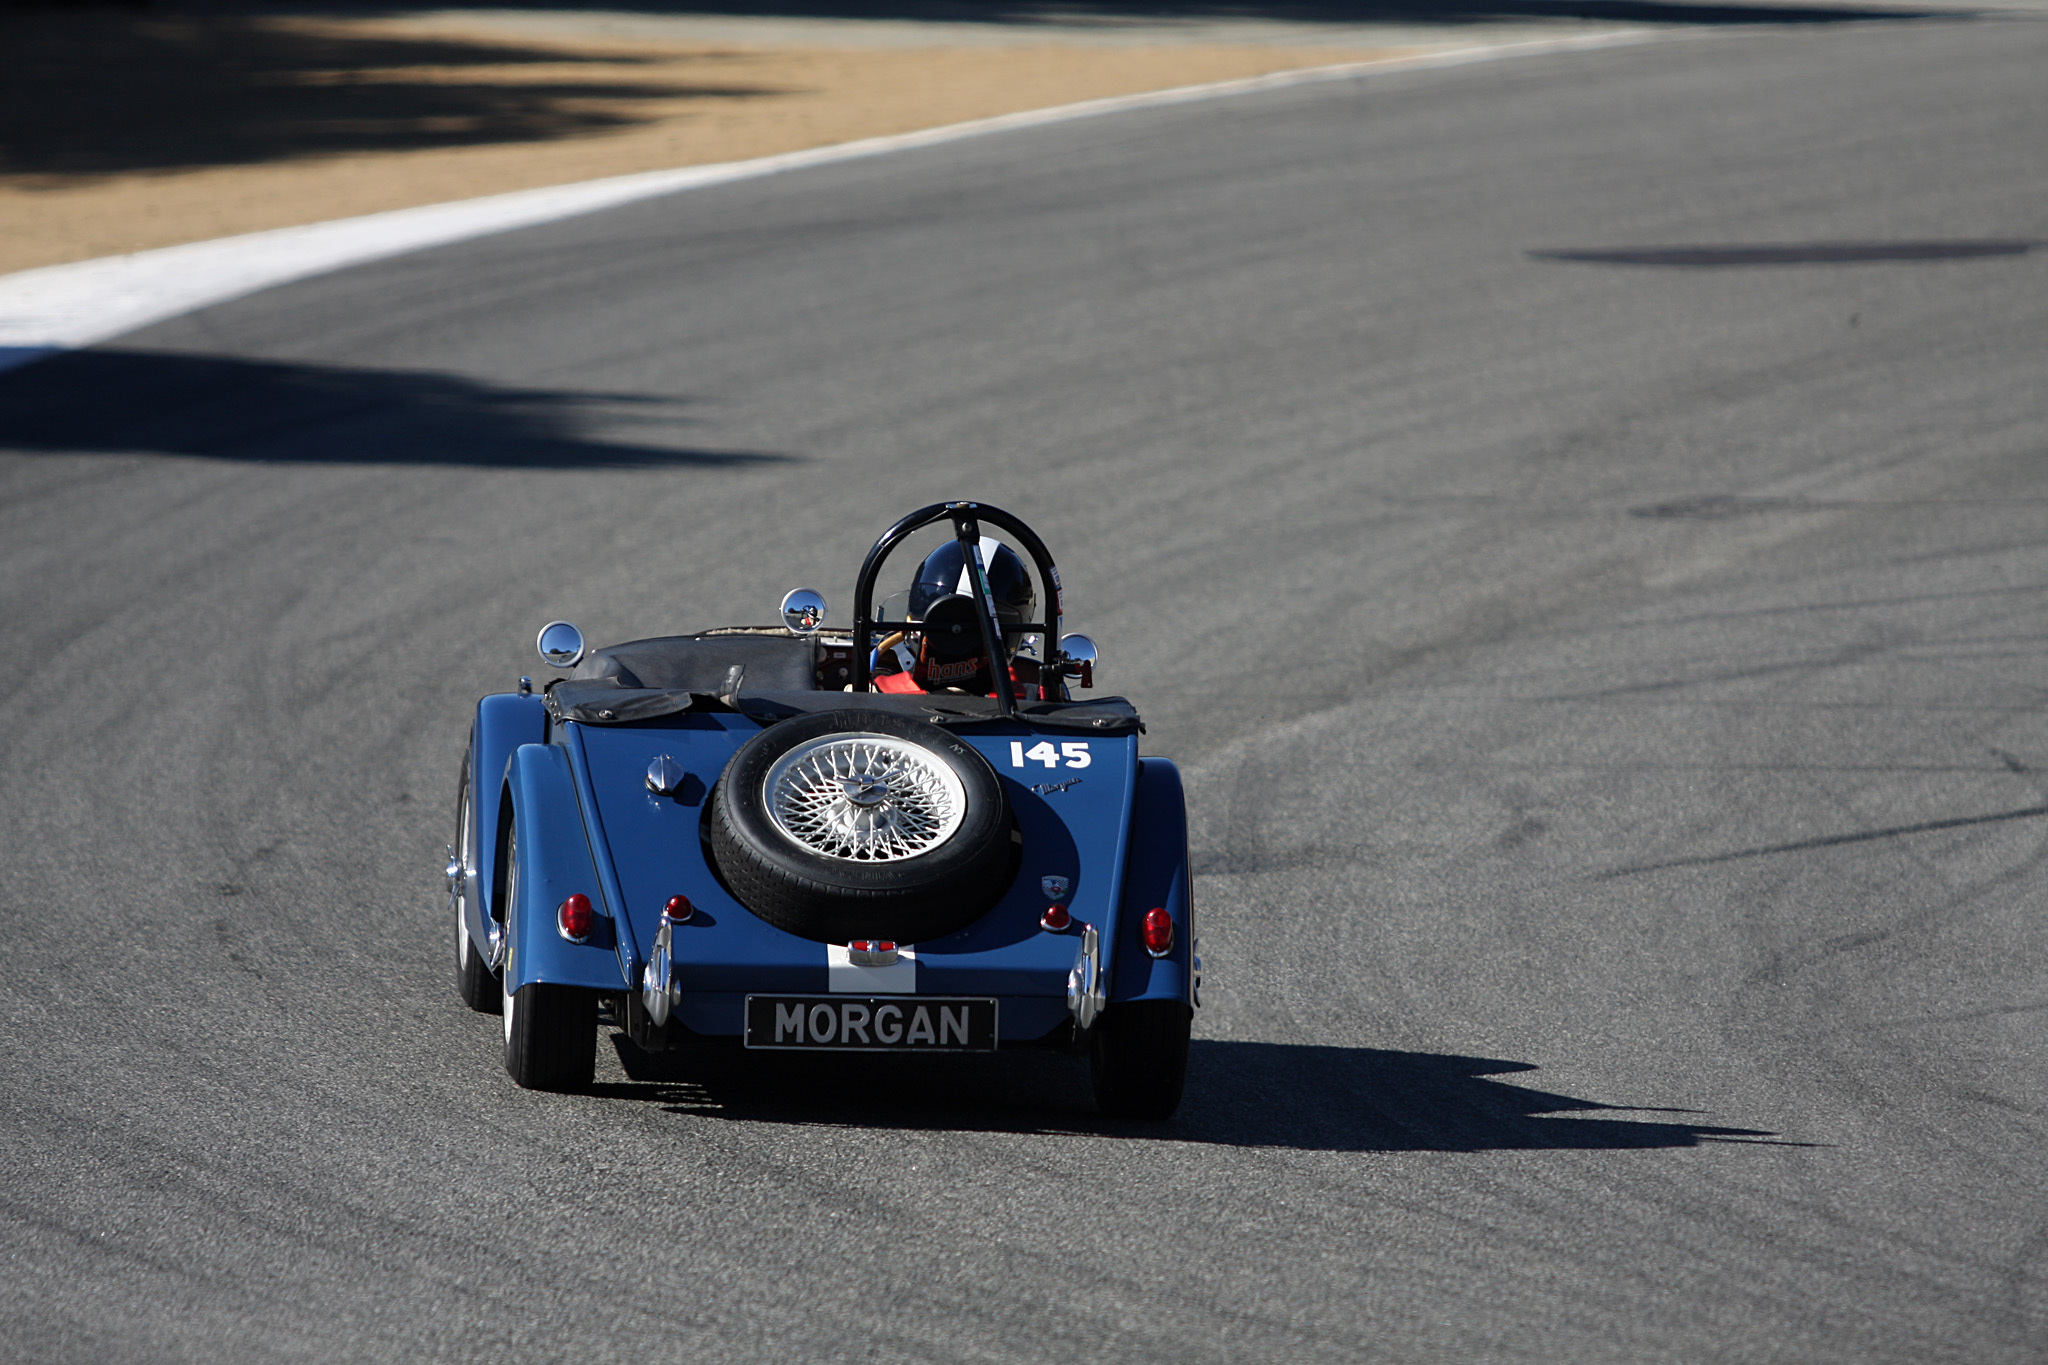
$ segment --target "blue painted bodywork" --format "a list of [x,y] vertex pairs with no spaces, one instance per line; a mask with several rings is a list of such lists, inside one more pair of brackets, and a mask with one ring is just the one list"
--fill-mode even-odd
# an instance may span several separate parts
[[[621,988],[615,903],[605,896],[597,857],[580,820],[561,818],[579,807],[568,752],[561,745],[535,744],[515,750],[507,770],[505,789],[513,804],[513,822],[517,837],[516,905],[511,916],[507,958],[503,968],[505,985],[514,991],[535,981],[613,991]],[[595,928],[583,944],[566,939],[559,931],[555,909],[576,892],[587,895],[599,912]]]
[[[545,981],[616,992],[636,990],[668,898],[685,894],[696,914],[675,930],[673,949],[681,995],[675,1015],[697,1034],[739,1036],[746,994],[824,994],[831,988],[827,946],[780,930],[748,912],[723,888],[708,862],[702,827],[710,794],[735,752],[763,726],[745,714],[692,710],[632,724],[547,723],[537,698],[497,695],[480,705],[474,742],[478,831],[496,830],[499,800],[509,795],[516,819],[519,869],[507,967],[509,986]],[[967,929],[914,946],[916,994],[996,996],[1002,1043],[1043,1039],[1069,1024],[1067,985],[1087,922],[1100,933],[1112,999],[1190,999],[1188,963],[1192,937],[1184,813],[1179,772],[1163,760],[1138,758],[1136,734],[1078,734],[1019,720],[990,720],[952,731],[981,754],[1003,782],[1021,835],[1021,866],[999,904]],[[587,945],[571,944],[556,931],[556,907],[573,891],[589,896],[601,918]],[[1166,958],[1150,959],[1136,937],[1144,912],[1160,904],[1176,917],[1176,946]],[[1073,926],[1058,933],[1041,928],[1047,875],[1067,879]],[[673,757],[690,775],[675,796],[654,795],[643,780],[652,759]],[[496,886],[499,839],[476,840],[483,906]],[[478,910],[471,928],[479,943],[486,929]]]
[[[1192,911],[1184,795],[1178,768],[1167,759],[1141,759],[1129,846],[1132,851],[1124,882],[1109,1000],[1113,1002],[1143,999],[1191,1000],[1191,962],[1195,932]],[[1175,922],[1174,942],[1166,955],[1155,959],[1145,950],[1140,935],[1144,915],[1153,907],[1165,907]]]
[[486,920],[498,903],[496,845],[499,833],[505,777],[512,754],[521,746],[545,741],[548,721],[543,700],[539,695],[508,693],[487,695],[478,704],[472,726],[469,761],[471,871],[476,892],[467,898],[466,917],[472,942],[482,944],[491,938]]

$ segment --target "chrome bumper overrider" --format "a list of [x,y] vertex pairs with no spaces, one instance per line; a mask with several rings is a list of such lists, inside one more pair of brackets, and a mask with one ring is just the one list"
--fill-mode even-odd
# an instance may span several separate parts
[[1083,1030],[1089,1029],[1100,1015],[1106,1000],[1106,984],[1102,970],[1099,934],[1093,926],[1084,924],[1075,963],[1068,976],[1067,1000],[1077,1028]]
[[664,915],[657,931],[649,959],[643,970],[641,981],[641,1003],[651,1023],[657,1030],[666,1026],[673,1006],[679,999],[680,992],[674,978],[673,963],[673,922]]
[[[681,989],[676,977],[672,921],[662,918],[639,982],[639,1002],[649,1023],[656,1029],[664,1028],[681,1000]],[[1106,1004],[1107,982],[1103,966],[1099,933],[1092,925],[1083,925],[1074,964],[1068,975],[1066,995],[1068,1007],[1078,1030],[1088,1030],[1100,1017]]]

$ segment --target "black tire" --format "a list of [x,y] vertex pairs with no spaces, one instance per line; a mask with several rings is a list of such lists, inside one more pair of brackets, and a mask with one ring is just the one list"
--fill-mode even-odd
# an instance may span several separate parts
[[1094,1095],[1099,1110],[1108,1117],[1163,1121],[1178,1109],[1183,1091],[1189,1045],[1192,1010],[1185,1002],[1170,1001],[1133,1001],[1109,1006],[1095,1029],[1091,1047],[1091,1069]]
[[[521,1088],[561,1092],[587,1089],[594,1079],[596,1044],[596,993],[591,990],[534,982],[512,993],[500,980],[500,997],[504,1020],[504,1059],[507,1072]],[[513,917],[517,912],[517,850],[515,826],[508,817],[504,822],[499,866],[507,911],[506,933],[515,944]]]
[[[999,778],[975,750],[938,726],[885,712],[835,711],[799,717],[773,725],[749,741],[733,757],[711,796],[710,845],[714,865],[734,896],[756,916],[788,932],[824,943],[878,938],[911,944],[942,937],[969,925],[996,903],[1014,874],[1016,854],[1010,814]],[[769,771],[780,758],[802,744],[848,732],[878,734],[921,747],[959,777],[965,802],[961,825],[943,842],[926,853],[894,861],[863,862],[812,851],[782,832],[767,811],[764,790]]]
[[501,991],[505,1021],[505,1064],[509,1075],[522,1088],[558,1092],[587,1090],[594,1080],[596,1045],[596,991],[537,982],[526,985],[514,993]]
[[[468,932],[466,914],[472,882],[466,875],[450,897],[456,921],[456,972],[458,991],[465,1004],[477,1012],[495,1014],[501,1009],[501,983]],[[465,756],[458,793],[456,834],[453,843],[459,864],[466,870],[474,866],[469,756]]]

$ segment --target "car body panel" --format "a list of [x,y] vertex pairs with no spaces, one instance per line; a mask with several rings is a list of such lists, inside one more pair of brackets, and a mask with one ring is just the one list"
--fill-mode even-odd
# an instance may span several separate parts
[[470,866],[466,869],[474,892],[466,897],[464,913],[472,943],[486,944],[495,937],[488,919],[496,902],[496,847],[507,769],[513,752],[523,745],[545,741],[548,721],[542,697],[533,694],[501,693],[484,696],[477,706],[471,732],[469,785],[471,793]]
[[[1170,999],[1193,1003],[1191,966],[1195,935],[1190,884],[1184,792],[1177,766],[1162,758],[1141,759],[1129,843],[1132,852],[1125,878],[1112,963],[1110,1001]],[[1173,945],[1165,957],[1153,958],[1142,945],[1141,932],[1144,915],[1153,907],[1165,907],[1175,924]]]
[[[518,869],[515,905],[509,906],[508,953],[503,969],[505,986],[513,992],[535,981],[610,991],[625,989],[627,980],[620,968],[613,916],[582,816],[566,748],[558,744],[528,744],[514,751],[507,769],[505,787],[513,803]],[[574,893],[586,894],[599,914],[586,943],[575,943],[560,934],[556,914],[561,902]]]
[[[1048,769],[1028,757],[1021,768],[1012,763],[1015,752],[1043,744],[1076,743],[1071,733],[1040,733],[1022,724],[978,729],[958,735],[985,758],[1001,778],[1022,838],[1022,860],[1015,880],[993,910],[959,933],[920,945],[920,989],[939,994],[1050,994],[1065,999],[1066,979],[1078,950],[1081,924],[1094,923],[1107,944],[1116,918],[1137,758],[1135,735],[1087,739],[1088,767]],[[1043,883],[1049,875],[1068,880],[1065,902],[1076,924],[1060,933],[1041,929],[1038,922],[1049,902]]]
[[[828,989],[826,946],[782,931],[750,914],[728,893],[710,868],[700,831],[710,790],[734,752],[762,727],[746,717],[728,713],[686,714],[631,728],[565,725],[569,743],[583,755],[633,943],[652,945],[664,904],[675,894],[687,895],[695,910],[690,920],[678,927],[675,956],[685,990],[738,990],[759,993],[822,993]],[[657,796],[646,788],[644,778],[649,763],[664,754],[674,757],[693,778],[674,796]],[[629,979],[637,979],[640,962],[628,966]],[[739,1033],[738,1012],[730,1028],[713,1031]]]
[[[561,724],[548,749],[562,755],[544,784],[539,770],[524,775],[536,798],[566,815],[565,796],[575,801],[589,857],[548,894],[580,889],[599,900],[592,885],[569,885],[577,876],[597,885],[616,920],[610,940],[620,981],[636,983],[670,896],[686,895],[694,914],[672,930],[678,1018],[699,1034],[737,1035],[742,1031],[744,995],[844,992],[997,997],[1003,1040],[1040,1039],[1068,1017],[1067,978],[1080,947],[1080,923],[1096,923],[1106,949],[1116,942],[1125,852],[1140,768],[1134,734],[1086,737],[1009,722],[957,733],[999,773],[1017,822],[1022,848],[1019,872],[997,906],[969,927],[946,937],[902,948],[908,971],[852,967],[843,950],[783,931],[752,915],[725,890],[708,861],[701,828],[712,789],[737,750],[764,727],[755,719],[732,712],[689,712],[631,725]],[[1061,933],[1042,929],[1046,877],[1059,877],[1076,924]],[[655,795],[644,783],[649,764],[666,754],[689,775],[674,795]],[[553,901],[536,891],[520,907],[552,932]],[[1054,763],[1018,758],[1041,744],[1050,744]],[[550,852],[550,868],[569,866],[565,853]],[[547,937],[521,930],[522,945]]]

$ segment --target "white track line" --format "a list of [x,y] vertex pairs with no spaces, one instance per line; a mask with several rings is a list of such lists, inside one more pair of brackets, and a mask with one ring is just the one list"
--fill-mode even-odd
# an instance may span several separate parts
[[1064,105],[750,160],[633,174],[278,229],[0,275],[0,372],[62,350],[88,346],[177,315],[343,267],[580,215],[648,198],[809,167],[1109,114],[1394,71],[1453,66],[1515,57],[1597,49],[1648,41],[1662,35],[1627,31],[1446,50],[1409,57],[1350,62]]

